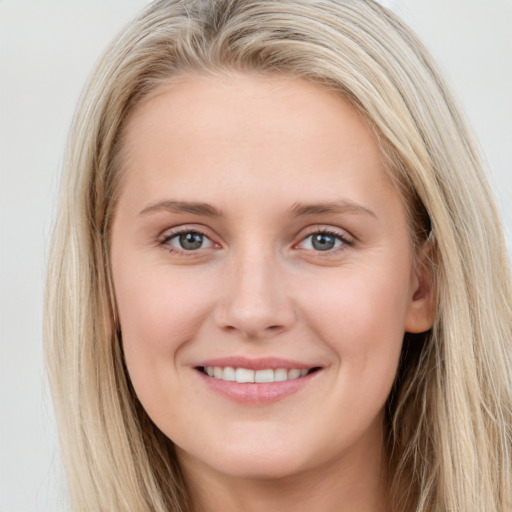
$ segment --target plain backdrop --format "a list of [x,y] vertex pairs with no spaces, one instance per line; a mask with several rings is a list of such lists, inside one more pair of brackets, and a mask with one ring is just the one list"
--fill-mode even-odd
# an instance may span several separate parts
[[[65,141],[74,108],[85,80],[102,50],[124,24],[148,2],[143,0],[0,0],[0,416],[0,512],[67,511],[50,396],[45,382],[42,351],[42,304],[45,264]],[[512,48],[512,0],[381,0],[412,25],[440,61],[472,124],[489,162],[495,187],[505,216],[508,232],[512,233]]]

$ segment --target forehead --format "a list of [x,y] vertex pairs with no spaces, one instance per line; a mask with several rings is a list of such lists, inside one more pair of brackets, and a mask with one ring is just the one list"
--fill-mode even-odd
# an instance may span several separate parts
[[[342,94],[314,82],[299,77],[277,74],[232,73],[220,75],[204,74],[186,75],[175,77],[169,83],[160,85],[133,109],[127,123],[127,136],[132,137],[152,122],[180,125],[181,130],[191,128],[196,137],[201,136],[201,128],[214,127],[222,131],[208,134],[210,138],[223,135],[236,123],[235,128],[244,128],[238,134],[238,139],[255,139],[265,134],[274,135],[285,131],[288,137],[301,134],[305,137],[312,133],[325,132],[330,128],[336,129],[340,139],[344,134],[331,121],[343,111],[343,122],[366,127],[370,136],[371,126]],[[285,123],[293,118],[295,130],[291,130],[291,125]],[[228,116],[231,126],[225,123]],[[303,122],[296,124],[301,117]]]
[[240,74],[228,76],[188,76],[161,87],[148,99],[137,106],[128,120],[124,141],[123,170],[125,179],[132,182],[132,188],[158,196],[165,183],[206,196],[212,188],[233,191],[234,185],[243,183],[246,189],[279,187],[283,190],[299,189],[297,193],[309,192],[313,200],[338,200],[341,187],[350,188],[356,197],[362,191],[381,193],[384,187],[392,188],[381,149],[373,132],[357,110],[338,94],[310,81],[294,77],[271,75]]

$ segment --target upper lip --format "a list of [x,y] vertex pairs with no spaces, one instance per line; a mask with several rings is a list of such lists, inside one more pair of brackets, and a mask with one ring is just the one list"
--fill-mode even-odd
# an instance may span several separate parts
[[275,357],[255,358],[253,359],[240,356],[231,356],[229,357],[225,357],[206,360],[194,365],[194,367],[224,367],[243,368],[255,370],[272,369],[284,368],[285,369],[309,369],[318,367],[321,365],[312,364]]

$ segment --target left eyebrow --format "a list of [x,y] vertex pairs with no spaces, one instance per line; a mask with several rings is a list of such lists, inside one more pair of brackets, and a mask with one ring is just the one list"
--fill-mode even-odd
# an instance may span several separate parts
[[335,214],[352,213],[368,215],[373,217],[377,217],[375,213],[367,208],[355,202],[347,200],[333,202],[309,204],[295,203],[289,210],[289,215],[296,217],[311,215],[322,215]]
[[186,213],[210,217],[218,217],[222,216],[222,212],[215,207],[207,203],[199,202],[194,202],[174,200],[164,200],[147,205],[138,215],[143,215],[154,212],[165,211],[172,213]]

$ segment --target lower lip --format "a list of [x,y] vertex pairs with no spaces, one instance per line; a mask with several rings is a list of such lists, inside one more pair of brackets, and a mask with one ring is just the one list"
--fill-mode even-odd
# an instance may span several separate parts
[[322,370],[318,370],[299,378],[284,381],[265,383],[238,383],[235,381],[228,381],[208,376],[199,370],[195,371],[207,386],[216,393],[220,394],[229,399],[239,403],[253,405],[261,405],[276,402],[299,391],[309,384]]

